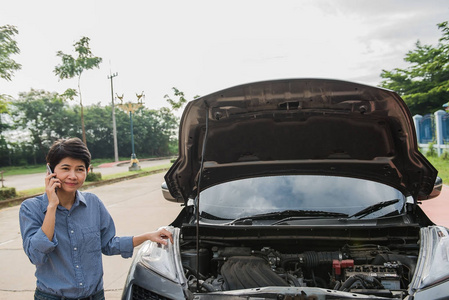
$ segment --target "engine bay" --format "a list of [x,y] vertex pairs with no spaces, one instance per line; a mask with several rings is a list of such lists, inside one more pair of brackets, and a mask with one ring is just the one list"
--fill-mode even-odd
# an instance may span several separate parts
[[[281,231],[275,237],[266,232],[264,237],[257,229],[248,230],[245,237],[232,242],[227,236],[227,231],[220,231],[223,236],[214,238],[209,235],[201,239],[200,247],[198,251],[186,238],[181,246],[181,258],[189,290],[193,293],[207,293],[273,286],[282,287],[314,287],[389,298],[402,299],[407,293],[407,288],[414,274],[419,252],[418,235],[413,235],[414,230],[404,230],[400,236],[392,234],[400,232],[393,229],[377,229],[376,231],[390,232],[382,238],[368,229],[365,230],[365,237],[357,239],[357,229],[350,232],[351,237],[330,237],[331,232],[324,236],[307,234],[311,229],[297,230],[296,237]],[[250,238],[251,232],[256,235]]]

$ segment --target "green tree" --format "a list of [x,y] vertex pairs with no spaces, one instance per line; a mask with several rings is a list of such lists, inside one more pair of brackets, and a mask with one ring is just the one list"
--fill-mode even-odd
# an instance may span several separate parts
[[29,136],[32,145],[35,145],[35,150],[32,154],[40,157],[44,157],[50,146],[55,140],[62,137],[75,136],[76,127],[74,117],[74,113],[68,113],[67,105],[57,93],[52,93],[45,91],[32,89],[28,92],[19,94],[19,98],[12,103],[12,113],[16,130],[21,130]]
[[[166,100],[170,105],[172,111],[176,111],[184,106],[185,103],[187,103],[187,99],[185,98],[185,94],[177,88],[176,87],[172,87],[173,92],[175,97],[179,98],[177,100],[171,98],[175,98],[167,94],[164,97]],[[196,99],[200,97],[201,96],[197,95],[192,98],[195,99]]]
[[20,54],[20,50],[14,37],[19,33],[16,27],[11,25],[6,25],[4,26],[0,26],[0,77],[8,81],[11,81],[15,71],[20,70],[22,66],[9,56],[16,54]]
[[412,114],[426,114],[441,109],[443,104],[447,103],[449,99],[449,31],[448,22],[438,23],[438,28],[442,31],[442,35],[437,46],[423,45],[418,40],[415,49],[407,53],[404,60],[411,65],[404,69],[396,68],[390,71],[383,70],[380,76],[384,79],[381,83],[381,86],[396,91],[401,95],[408,106]]
[[112,125],[111,121],[112,107],[110,106],[102,107],[100,104],[91,105],[86,108],[85,114],[86,128],[86,135],[87,141],[89,145],[89,149],[92,154],[93,158],[106,158],[114,156],[113,149],[113,141],[111,140],[112,134]]
[[[7,81],[11,81],[15,71],[19,70],[21,69],[21,65],[11,58],[12,55],[19,54],[20,50],[17,43],[15,39],[15,35],[17,35],[18,31],[16,27],[11,25],[0,26],[0,78],[1,78]],[[5,159],[8,148],[7,144],[3,136],[3,132],[10,126],[8,124],[4,124],[3,118],[3,114],[8,113],[7,104],[11,101],[11,97],[4,94],[0,94],[0,155],[2,159],[1,160],[7,161]]]
[[[79,41],[74,44],[75,50],[78,55],[76,59],[72,55],[66,54],[61,51],[57,51],[57,56],[61,57],[62,63],[54,68],[54,73],[61,79],[70,79],[76,77],[78,78],[78,93],[80,102],[81,112],[81,118],[82,138],[84,143],[87,144],[86,139],[86,134],[84,120],[84,110],[82,102],[82,98],[80,82],[82,73],[86,70],[95,68],[99,68],[100,63],[102,62],[102,58],[93,55],[89,45],[90,39],[87,37],[82,37]],[[73,89],[72,91],[66,92],[73,95]]]
[[178,126],[178,119],[172,114],[168,108],[162,108],[158,110],[152,110],[145,108],[140,108],[133,116],[136,153],[139,153],[139,156],[143,155],[154,156],[160,156],[171,155],[170,143]]
[[[21,69],[21,65],[11,58],[12,55],[19,54],[20,50],[15,39],[15,35],[17,35],[18,31],[16,27],[11,25],[5,25],[0,27],[0,78],[11,81],[15,71],[19,70]],[[0,114],[7,112],[7,100],[9,100],[7,95],[0,94]]]
[[[20,93],[18,99],[11,102],[11,115],[5,115],[4,124],[10,131],[21,138],[12,138],[0,140],[0,166],[13,165],[23,165],[41,163],[45,163],[45,155],[49,147],[56,139],[71,137],[81,137],[81,126],[79,120],[80,106],[68,103],[66,94],[61,95],[40,90],[32,90],[28,92]],[[177,154],[177,145],[176,134],[178,127],[178,119],[168,107],[157,110],[141,107],[133,116],[136,152],[140,157],[161,156]],[[99,104],[85,106],[86,135],[93,158],[112,158],[114,154],[111,138],[112,132],[112,125],[110,121],[112,106],[103,107]],[[116,113],[118,146],[121,153],[131,153],[130,128],[130,115],[120,109]]]
[[[163,128],[160,129],[167,133],[166,134],[167,140],[163,144],[168,146],[170,154],[176,154],[178,151],[178,140],[177,135],[179,122],[179,118],[172,113],[182,108],[187,102],[184,92],[180,91],[177,87],[172,87],[174,97],[167,94],[164,97],[169,104],[171,108],[160,108],[158,117],[165,121],[159,124],[165,124]],[[201,96],[197,95],[192,98],[196,99]]]
[[181,91],[175,87],[172,87],[173,92],[175,97],[178,97],[178,100],[174,100],[170,95],[166,94],[164,97],[166,100],[170,105],[173,111],[174,110],[175,111],[181,108],[187,101],[187,100],[185,97],[184,92]]

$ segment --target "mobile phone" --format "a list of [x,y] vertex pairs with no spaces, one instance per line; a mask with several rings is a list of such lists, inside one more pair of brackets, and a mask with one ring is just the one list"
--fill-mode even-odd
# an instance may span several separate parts
[[[47,166],[47,170],[48,174],[53,174],[53,172],[49,164],[45,165]],[[57,192],[57,188],[55,188],[55,192]],[[54,176],[55,178],[57,177],[55,176]]]
[[53,174],[53,172],[49,164],[46,165],[48,174]]

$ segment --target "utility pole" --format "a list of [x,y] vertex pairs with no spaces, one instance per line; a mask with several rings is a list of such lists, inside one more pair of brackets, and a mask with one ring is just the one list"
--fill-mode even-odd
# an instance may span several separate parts
[[109,75],[108,74],[108,79],[112,80],[111,81],[111,87],[112,107],[112,115],[113,129],[114,149],[114,154],[115,162],[117,162],[119,161],[118,154],[117,135],[116,127],[115,112],[114,100],[113,83],[113,78],[119,75],[118,74],[117,72]]

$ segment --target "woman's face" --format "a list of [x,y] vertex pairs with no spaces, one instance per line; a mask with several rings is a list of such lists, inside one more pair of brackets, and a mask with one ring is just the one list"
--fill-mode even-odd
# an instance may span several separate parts
[[86,178],[87,174],[87,170],[83,161],[79,159],[69,158],[71,157],[66,157],[59,162],[55,167],[53,172],[55,173],[57,178],[61,181],[61,190],[68,192],[74,192],[80,188],[83,184]]

